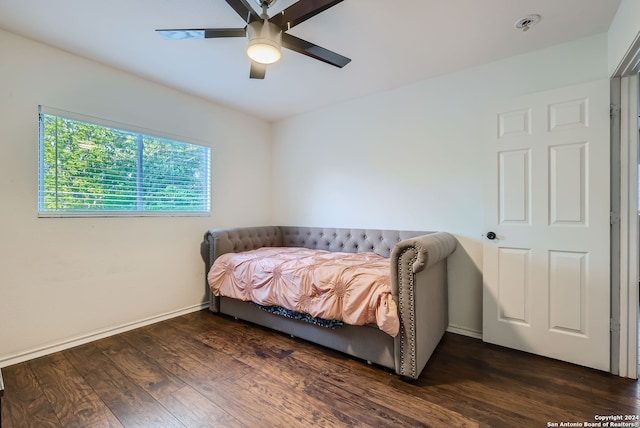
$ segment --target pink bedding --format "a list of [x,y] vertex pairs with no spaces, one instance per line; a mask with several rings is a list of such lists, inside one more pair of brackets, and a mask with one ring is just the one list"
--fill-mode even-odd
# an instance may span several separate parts
[[275,305],[329,320],[339,320],[352,325],[376,324],[381,330],[394,337],[399,333],[399,321],[396,304],[391,295],[390,282],[390,260],[373,253],[344,253],[289,247],[269,247],[240,253],[227,253],[217,258],[207,277],[213,294],[252,302],[266,306]]

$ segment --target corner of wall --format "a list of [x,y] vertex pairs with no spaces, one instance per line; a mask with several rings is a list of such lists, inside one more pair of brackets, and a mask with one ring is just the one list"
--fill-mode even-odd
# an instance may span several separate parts
[[640,46],[640,1],[634,0],[622,0],[622,1],[612,21],[607,34],[608,60],[608,68],[609,76],[612,77],[620,74],[621,70],[624,66],[623,62],[630,54],[633,48]]

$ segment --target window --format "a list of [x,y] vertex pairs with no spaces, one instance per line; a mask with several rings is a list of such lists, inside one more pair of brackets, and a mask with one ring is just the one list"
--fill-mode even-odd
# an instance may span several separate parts
[[115,124],[76,114],[39,107],[39,215],[43,217],[76,216],[99,216],[204,215],[210,213],[210,148],[135,131],[133,127]]

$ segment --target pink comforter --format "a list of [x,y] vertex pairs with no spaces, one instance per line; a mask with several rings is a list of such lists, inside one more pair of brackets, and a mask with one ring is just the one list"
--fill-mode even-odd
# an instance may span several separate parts
[[373,253],[344,253],[288,247],[269,247],[240,253],[227,253],[217,259],[208,274],[208,282],[214,295],[229,297],[268,306],[275,305],[329,320],[339,320],[352,325],[362,325],[374,323],[383,331],[394,337],[399,333],[399,322],[396,304],[391,295],[390,282],[390,260]]

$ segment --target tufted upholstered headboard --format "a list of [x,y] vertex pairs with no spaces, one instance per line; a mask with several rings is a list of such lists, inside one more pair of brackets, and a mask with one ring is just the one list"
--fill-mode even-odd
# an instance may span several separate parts
[[288,226],[281,227],[283,246],[294,247],[303,247],[330,251],[355,253],[364,252],[372,252],[385,257],[390,257],[393,247],[402,240],[430,233],[422,231],[406,231],[367,229],[297,227]]
[[216,258],[224,253],[246,251],[263,247],[301,247],[331,251],[355,253],[360,252],[373,252],[385,257],[390,257],[393,248],[399,241],[433,232],[343,228],[333,228],[282,226],[264,226],[262,227],[253,227],[222,229],[210,229],[205,235],[201,248],[201,255],[208,269]]

